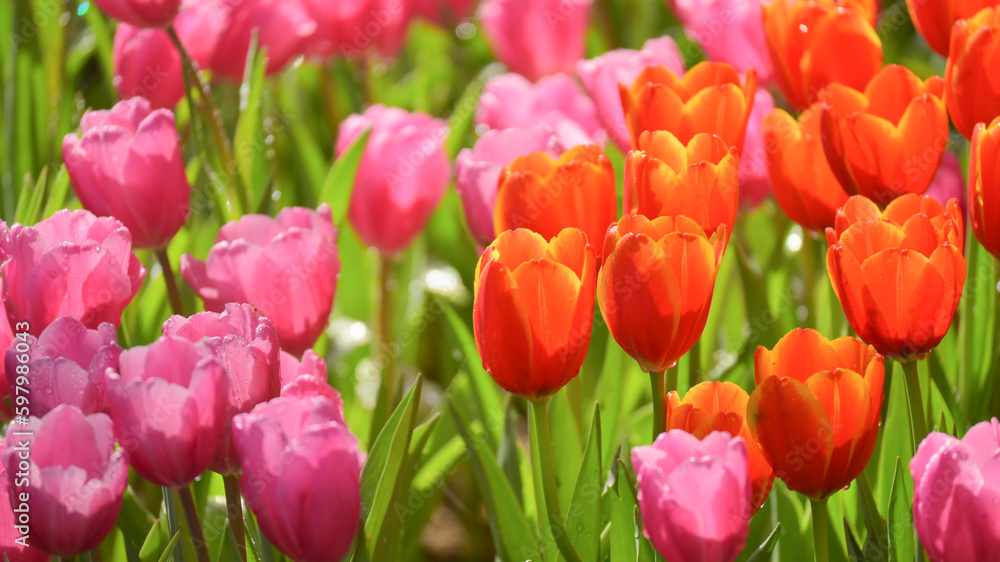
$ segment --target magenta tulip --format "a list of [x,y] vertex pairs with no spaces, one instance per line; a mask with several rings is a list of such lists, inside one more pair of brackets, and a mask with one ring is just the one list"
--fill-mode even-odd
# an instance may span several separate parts
[[675,41],[668,36],[646,41],[641,50],[616,49],[590,60],[582,60],[576,63],[576,72],[594,103],[604,127],[612,139],[623,152],[631,150],[631,143],[620,96],[619,84],[624,84],[626,88],[630,87],[643,69],[648,66],[665,66],[680,76],[684,71],[684,63]]
[[[4,350],[9,349],[15,337],[8,320],[6,311],[3,300],[4,299],[0,298],[0,350]],[[11,409],[9,387],[6,385],[0,384],[0,421],[9,422],[13,417],[15,412]],[[0,498],[4,497],[0,494]]]
[[118,372],[108,371],[106,381],[111,413],[119,443],[127,451],[130,463],[139,475],[158,485],[179,488],[186,486],[207,469],[222,442],[231,417],[227,415],[229,392],[226,369],[206,345],[193,343],[185,339],[165,336],[149,345],[130,348],[120,355]]
[[580,88],[572,77],[562,74],[546,77],[533,84],[518,74],[505,74],[489,80],[480,98],[475,117],[477,124],[500,130],[511,128],[531,129],[540,126],[547,126],[554,130],[561,144],[567,149],[578,145],[595,144],[603,147],[609,134],[604,129],[593,101]]
[[766,84],[771,80],[773,69],[764,34],[762,11],[763,0],[669,0],[674,12],[684,27],[685,33],[695,42],[699,44],[709,59],[730,64],[742,75],[751,68],[755,69],[759,83]]
[[162,29],[136,27],[126,23],[120,23],[116,29],[113,46],[114,82],[120,98],[127,99],[138,97],[145,98],[154,109],[172,109],[185,95],[180,55],[172,43],[168,34]]
[[946,206],[949,199],[957,199],[962,209],[964,217],[967,210],[967,193],[963,174],[958,157],[953,152],[944,152],[941,164],[925,194],[934,198]]
[[15,424],[8,427],[5,448],[0,457],[6,472],[11,507],[17,513],[25,496],[29,513],[30,543],[51,554],[68,558],[96,547],[113,529],[121,508],[128,477],[128,466],[124,451],[116,451],[112,420],[106,415],[101,413],[86,416],[74,406],[60,405],[42,418],[31,416],[26,425]]
[[[762,202],[770,192],[770,182],[767,169],[767,147],[764,141],[761,124],[763,119],[775,106],[772,96],[763,88],[758,88],[748,122],[745,139],[739,162],[740,205],[745,208],[754,208]],[[774,151],[774,146],[769,148]]]
[[301,399],[313,396],[322,396],[334,403],[340,413],[340,420],[343,424],[343,401],[340,393],[329,384],[326,362],[312,350],[306,350],[301,362],[292,355],[282,352],[280,357],[281,367],[281,396]]
[[254,306],[273,323],[281,348],[298,356],[314,343],[324,330],[331,311],[340,265],[336,244],[337,231],[333,224],[330,208],[324,204],[317,211],[296,207],[285,208],[274,218],[262,215],[247,215],[222,227],[206,260],[202,262],[187,254],[181,256],[180,274],[204,301],[207,311],[222,312],[228,302],[245,303]]
[[149,102],[142,98],[132,98],[115,105],[111,110],[86,112],[81,121],[81,136],[70,133],[63,140],[63,156],[73,187],[83,206],[98,216],[114,216],[130,230],[135,248],[164,249],[186,221],[189,211],[191,188],[186,175],[173,113],[164,109],[151,111]]
[[139,27],[165,27],[170,24],[180,10],[181,0],[95,0],[98,7],[108,15],[123,22]]
[[[18,514],[14,512],[9,500],[9,494],[10,486],[7,471],[0,464],[0,559],[6,556],[7,560],[25,562],[50,562],[52,556],[36,548],[30,536],[31,532],[31,516],[30,512],[25,515],[22,508]],[[6,442],[0,439],[0,459],[6,447]],[[17,521],[21,516],[21,523]],[[21,531],[26,531],[26,536]]]
[[[228,417],[249,411],[259,404],[278,396],[281,391],[278,338],[270,320],[260,315],[251,305],[231,303],[226,305],[224,312],[201,312],[188,318],[174,315],[163,324],[163,335],[177,337],[206,344],[225,367],[229,382]],[[227,422],[223,441],[209,467],[213,471],[226,475],[239,472],[238,458],[230,439]]]
[[216,5],[215,9],[224,11],[226,24],[218,37],[210,65],[210,69],[227,79],[237,81],[242,80],[253,33],[256,29],[260,48],[267,50],[267,61],[266,72],[270,74],[280,71],[293,59],[305,53],[309,40],[315,32],[317,26],[303,0],[206,0]]
[[557,159],[565,150],[552,129],[546,127],[537,127],[532,129],[520,129],[514,128],[489,131],[477,140],[473,148],[464,148],[456,158],[457,181],[456,188],[461,198],[469,228],[476,241],[485,248],[495,237],[493,219],[494,207],[498,192],[498,184],[501,171],[517,157],[535,152],[544,152]]
[[[108,408],[105,393],[105,370],[117,368],[121,349],[117,343],[117,331],[111,324],[103,323],[96,329],[89,329],[74,317],[63,317],[52,322],[38,337],[28,336],[24,346],[12,346],[6,353],[4,364],[11,396],[16,396],[26,391],[32,415],[43,415],[61,404],[74,405],[86,414],[106,412]],[[26,347],[27,353],[19,352]]]
[[660,435],[652,445],[633,448],[632,461],[638,481],[638,500],[643,522],[643,532],[660,554],[672,562],[730,562],[736,558],[744,546],[749,529],[752,490],[748,474],[746,445],[741,437],[733,437],[727,432],[712,432],[701,441],[683,430],[672,430]]
[[260,405],[248,414],[234,417],[232,431],[244,470],[240,482],[247,504],[254,512],[261,530],[277,547],[293,559],[314,562],[338,561],[347,554],[359,523],[361,506],[360,495],[361,458],[357,440],[343,424],[334,403],[322,397],[296,398],[281,397]]
[[337,155],[342,155],[366,128],[371,130],[358,169],[350,204],[349,217],[362,241],[389,255],[401,253],[418,235],[443,196],[451,177],[450,161],[444,146],[449,130],[446,122],[418,112],[410,113],[398,108],[374,105],[361,114],[351,115],[342,123],[336,146]]
[[119,326],[122,311],[139,290],[146,272],[139,260],[132,254],[132,236],[119,220],[108,217],[98,218],[86,210],[61,210],[32,227],[16,224],[9,229],[5,223],[0,223],[0,276],[2,280],[2,294],[10,326],[28,323],[30,333],[37,336],[55,319],[65,316],[75,316],[88,328],[95,329],[104,322]]
[[944,433],[932,432],[922,441],[909,465],[914,482],[913,510],[915,523],[921,543],[934,562],[984,562],[996,560],[996,554],[1000,549],[1000,437],[1000,420],[994,419],[974,425],[961,440]]
[[497,58],[511,70],[533,81],[548,75],[573,72],[574,66],[585,54],[585,36],[588,25],[591,0],[485,0],[479,12],[483,30]]

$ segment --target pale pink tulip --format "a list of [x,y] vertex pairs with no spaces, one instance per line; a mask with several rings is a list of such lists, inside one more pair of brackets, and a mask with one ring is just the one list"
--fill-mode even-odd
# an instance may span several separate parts
[[684,27],[685,33],[695,42],[699,44],[709,59],[730,64],[742,75],[750,68],[755,69],[760,84],[769,84],[773,73],[773,69],[764,34],[762,11],[763,0],[667,0],[673,7],[673,11]]
[[591,0],[486,0],[481,7],[480,15],[483,31],[497,58],[511,70],[533,81],[548,75],[573,72],[574,66],[585,54],[585,36],[588,25]]

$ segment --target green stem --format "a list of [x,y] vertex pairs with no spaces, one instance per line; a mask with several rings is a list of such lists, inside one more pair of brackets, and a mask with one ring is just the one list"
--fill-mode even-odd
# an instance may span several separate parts
[[668,368],[666,372],[660,371],[656,371],[650,372],[651,387],[653,406],[653,442],[658,436],[666,431],[666,391],[665,373],[668,378],[672,372],[674,380],[674,386],[676,386],[676,367]]
[[701,366],[700,337],[687,354],[688,372],[688,390],[701,382]]
[[242,560],[246,562],[247,558],[246,548],[245,529],[242,507],[240,483],[237,477],[233,475],[225,475],[223,478],[226,498],[228,519],[232,530],[239,554]]
[[[181,530],[179,522],[175,496],[173,488],[162,486],[162,491],[165,513],[166,511],[168,529],[170,537],[177,535]],[[174,555],[177,562],[184,562],[184,556],[183,549],[177,548],[174,551]]]
[[395,406],[397,381],[395,347],[393,343],[393,295],[389,288],[392,278],[392,262],[389,257],[382,255],[379,264],[379,289],[376,306],[377,310],[376,338],[374,352],[375,364],[383,363],[382,373],[378,396],[372,418],[371,425],[370,442],[373,443]]
[[927,430],[923,407],[923,401],[921,397],[920,381],[918,368],[918,364],[915,360],[902,363],[910,420],[912,453],[916,451],[918,444],[927,436]]
[[[541,485],[546,509],[554,538],[561,553],[568,562],[582,562],[582,559],[571,542],[561,514],[557,490],[546,399],[531,401],[531,414],[534,419],[534,436],[536,440],[538,455],[538,459],[532,459],[539,463],[538,469],[542,479]],[[539,522],[540,531],[545,523],[540,513]]]
[[172,312],[177,315],[184,315],[183,301],[170,262],[166,248],[154,251],[161,266],[166,286],[167,293]]
[[208,550],[197,509],[189,486],[186,486],[179,489],[178,491],[185,514],[192,540],[197,556],[199,562],[210,562]]
[[815,558],[816,562],[828,562],[829,558],[829,551],[827,530],[828,524],[828,514],[826,500],[811,500],[815,554]]

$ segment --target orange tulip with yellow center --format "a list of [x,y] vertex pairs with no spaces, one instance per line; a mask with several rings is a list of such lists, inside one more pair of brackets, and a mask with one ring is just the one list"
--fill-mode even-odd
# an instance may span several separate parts
[[738,152],[717,136],[705,133],[697,134],[688,141],[686,146],[668,131],[647,132],[641,134],[637,149],[630,152],[627,157],[624,181],[624,208],[626,214],[641,214],[650,217],[683,215],[697,222],[707,234],[715,233],[721,225],[727,225],[730,231],[735,221],[739,205]]
[[994,5],[996,0],[907,0],[906,3],[914,25],[916,29],[924,38],[930,47],[935,51],[944,56],[948,56],[951,30],[957,20],[972,17],[980,10]]
[[838,83],[857,89],[863,88],[882,66],[883,58],[881,42],[873,27],[875,10],[873,2],[838,3],[831,0],[775,0],[763,5],[764,34],[775,70],[775,79],[782,93],[793,108],[802,110],[814,102],[819,92],[829,84]]
[[871,456],[877,436],[883,397],[884,361],[874,348],[853,337],[829,340],[816,331],[809,329],[794,329],[779,340],[772,350],[759,346],[755,355],[755,390],[751,393],[747,406],[747,421],[752,434],[778,477],[784,481],[788,488],[815,500],[822,500],[848,485],[861,473]]
[[724,431],[733,436],[741,436],[746,444],[747,451],[749,475],[753,492],[752,505],[754,514],[762,506],[768,495],[774,479],[774,473],[753,437],[746,420],[747,407],[749,396],[741,387],[731,382],[705,381],[696,385],[689,390],[682,400],[676,391],[668,392],[666,405],[667,429],[681,429],[701,439],[713,431]]
[[536,152],[517,158],[501,172],[498,194],[494,209],[494,226],[496,232],[520,228],[527,228],[540,234],[547,240],[569,227],[580,228],[597,247],[617,215],[616,181],[611,162],[596,145],[580,145],[565,151],[557,161],[545,152]]
[[945,100],[954,125],[966,138],[970,138],[976,124],[980,122],[989,123],[1000,114],[1000,26],[1000,6],[993,6],[981,10],[971,17],[957,21],[951,31],[949,52],[945,72]]
[[697,133],[710,133],[721,137],[726,144],[742,150],[746,129],[757,91],[757,79],[754,69],[748,70],[742,84],[738,72],[727,63],[703,62],[694,66],[681,77],[665,66],[652,66],[644,68],[629,89],[619,84],[620,95],[633,148],[637,148],[643,131],[669,131],[682,143],[687,144]]
[[923,194],[936,174],[948,143],[949,129],[948,115],[942,98],[944,81],[935,75],[923,82],[904,66],[890,65],[882,69],[861,92],[838,84],[831,84],[822,93],[821,128],[824,148],[830,167],[848,193],[865,196],[884,206],[897,197],[907,193]]
[[945,208],[933,197],[910,194],[897,199],[880,212],[875,203],[861,196],[851,197],[838,213],[835,227],[826,230],[828,242],[827,266],[833,286],[851,326],[860,338],[888,357],[902,361],[924,358],[939,343],[948,330],[962,293],[966,275],[966,264],[963,254],[963,218],[957,199],[951,199]]
[[974,130],[972,139],[969,170],[969,204],[972,227],[976,237],[985,248],[995,257],[1000,259],[1000,115],[987,126],[983,123],[978,124]]
[[578,374],[588,348],[592,327],[597,261],[596,252],[580,229],[566,228],[549,241],[537,233],[524,229],[502,232],[482,254],[475,275],[473,321],[477,346],[484,368],[501,387],[515,394],[534,400],[544,398],[554,393]]
[[691,348],[701,335],[708,316],[716,277],[726,244],[729,229],[724,225],[709,237],[697,222],[684,216],[648,218],[642,215],[626,215],[608,230],[604,247],[604,266],[599,270],[597,297],[602,314],[611,334],[622,348],[648,372],[662,372],[672,365]]

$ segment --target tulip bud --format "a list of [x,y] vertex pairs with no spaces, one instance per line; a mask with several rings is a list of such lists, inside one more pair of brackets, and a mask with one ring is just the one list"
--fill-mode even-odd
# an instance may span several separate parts
[[134,26],[143,28],[168,26],[176,16],[180,8],[181,0],[95,0],[98,7],[107,14],[112,17]]
[[585,55],[585,36],[588,25],[591,0],[486,0],[481,9],[480,14],[483,30],[498,59],[514,72],[518,73],[533,81],[547,75],[572,72],[574,65]]
[[165,30],[152,28],[140,28],[121,22],[116,29],[113,42],[114,83],[120,98],[128,99],[137,97],[147,99],[152,109],[169,109],[174,107],[185,95],[181,57]]

